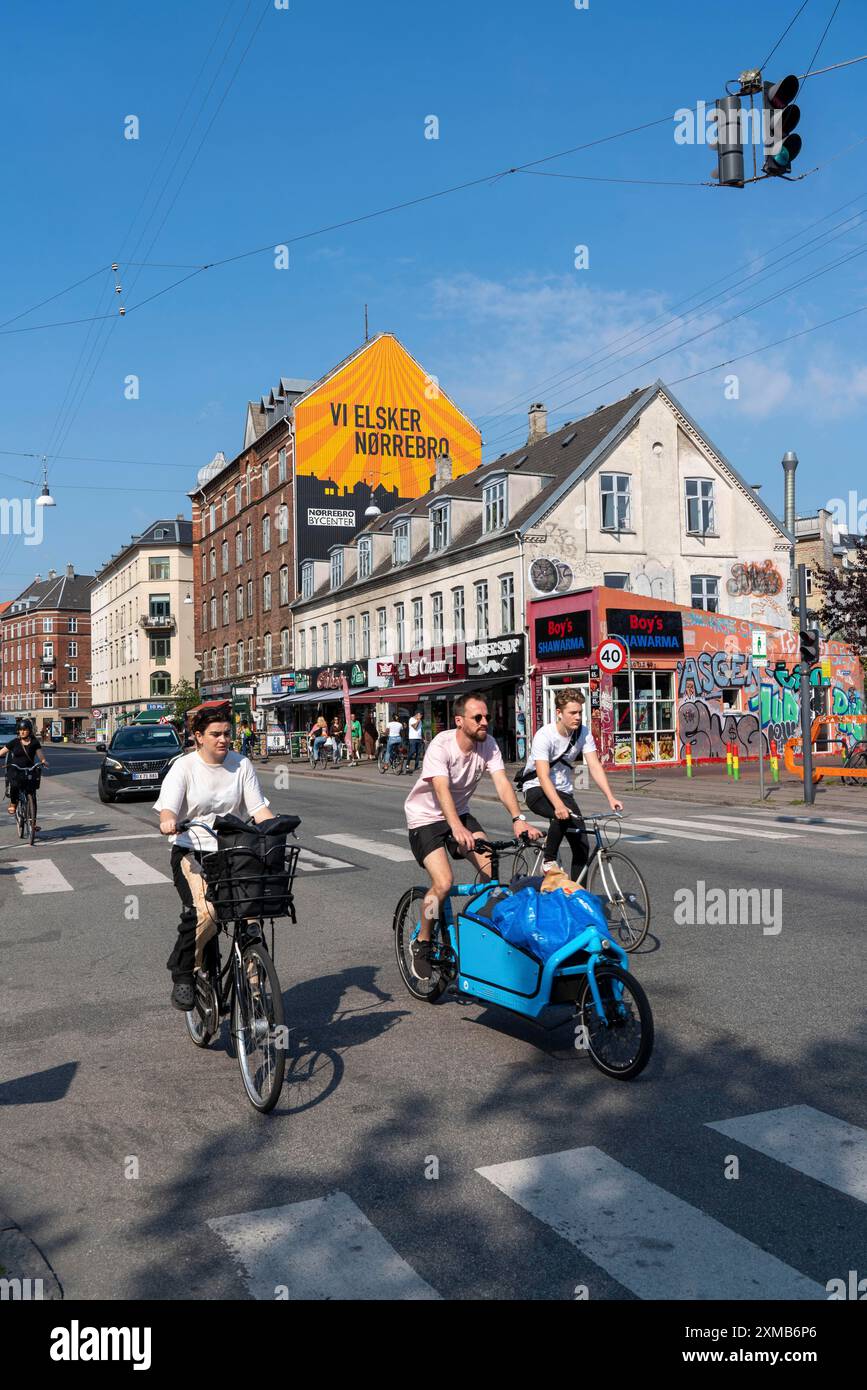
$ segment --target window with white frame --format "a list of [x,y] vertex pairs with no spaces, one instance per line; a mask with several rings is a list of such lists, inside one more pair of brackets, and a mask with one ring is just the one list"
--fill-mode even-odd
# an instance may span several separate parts
[[347,619],[347,657],[350,662],[356,660],[356,618],[352,616]]
[[501,630],[502,634],[514,631],[515,625],[515,601],[514,578],[512,574],[500,575]]
[[310,630],[310,664],[313,669],[318,666],[318,632],[314,625]]
[[343,584],[344,570],[344,553],[342,547],[333,551],[330,556],[331,578],[331,589],[339,588]]
[[306,630],[300,630],[298,633],[297,645],[298,643],[298,662],[301,669],[306,668]]
[[618,474],[602,474],[600,478],[602,530],[622,531],[631,529],[630,522],[630,512],[631,480],[630,475]]
[[228,625],[229,621],[229,596],[227,591],[224,591],[222,598],[222,625]]
[[244,614],[244,604],[243,600],[244,596],[243,585],[238,585],[236,589],[236,620],[243,620]]
[[236,515],[242,510],[242,486],[239,481],[235,486],[235,509]]
[[281,664],[284,668],[288,668],[290,657],[290,636],[288,628],[282,628],[280,636],[280,660]]
[[327,666],[330,660],[329,649],[329,625],[326,623],[321,625],[321,635],[322,661],[323,665]]
[[305,599],[312,597],[313,591],[314,567],[312,562],[306,562],[302,567],[302,598]]
[[225,538],[221,544],[221,557],[222,573],[227,573],[229,568],[229,549],[228,542]]
[[244,644],[243,640],[238,640],[236,649],[237,671],[240,675],[244,670]]
[[362,537],[358,543],[358,579],[364,579],[370,576],[372,568],[372,539],[369,537]]
[[334,658],[335,662],[342,662],[343,658],[342,648],[343,644],[343,631],[341,619],[336,619],[334,623]]
[[464,588],[461,586],[452,589],[453,611],[453,642],[464,642],[466,634]]
[[430,518],[430,548],[432,552],[444,550],[448,547],[450,540],[450,504],[446,502],[437,505],[431,509]]
[[67,629],[70,634],[78,631],[78,619],[74,617],[70,617],[68,620]]
[[246,558],[249,560],[253,558],[253,529],[252,524],[248,524],[245,529],[246,543]]
[[287,566],[282,566],[279,572],[279,600],[281,605],[289,602],[289,571]]
[[270,515],[266,513],[262,518],[262,550],[266,551],[270,550],[271,542],[271,520]]
[[444,645],[444,623],[443,596],[441,592],[431,593],[432,615],[432,641],[434,646]]
[[69,691],[69,704],[71,708],[79,708],[79,693],[77,690]]
[[206,600],[202,605],[201,619],[202,623],[202,631],[207,633],[208,627],[208,606]]
[[506,523],[506,478],[501,478],[486,485],[483,490],[483,506],[484,512],[483,529],[484,533],[492,532],[503,528]]
[[247,609],[247,615],[248,619],[254,617],[254,582],[252,578],[247,581],[246,589]]
[[203,548],[201,555],[201,577],[203,583],[207,582],[208,574],[208,561],[206,552]]
[[284,483],[287,477],[286,456],[286,447],[279,449],[278,458],[278,464],[277,477],[278,483]]
[[276,518],[277,534],[278,544],[282,545],[286,543],[288,539],[289,519],[288,507],[283,503],[277,509]]
[[271,574],[267,573],[263,575],[262,587],[263,605],[263,611],[269,611],[271,607],[272,596],[271,589]]
[[213,534],[216,524],[216,504],[212,502],[209,508],[210,530]]
[[405,606],[403,602],[395,603],[396,638],[397,652],[402,653],[406,650],[405,641],[406,636],[405,617]]
[[247,643],[247,670],[251,672],[254,670],[254,639],[250,636]]
[[474,585],[475,597],[476,629],[476,640],[488,639],[489,634],[488,609],[488,581],[479,581]]
[[388,656],[387,641],[387,617],[385,608],[379,608],[377,611],[377,654],[380,658]]
[[228,519],[228,494],[223,494],[221,498],[221,523],[225,523]]
[[77,641],[71,641],[68,645],[68,654],[70,658],[74,658],[78,656],[78,646]]
[[715,533],[714,500],[714,484],[712,479],[685,479],[685,489],[688,533],[702,535]]
[[236,567],[240,567],[243,563],[243,537],[240,530],[235,533],[235,561]]
[[424,630],[423,599],[417,598],[412,602],[413,614],[413,649],[418,650],[422,648],[424,644]]
[[78,680],[78,668],[70,665],[68,676],[69,683],[75,684]]
[[691,580],[691,603],[693,607],[712,612],[719,612],[719,581],[716,576],[692,575]]
[[261,479],[262,493],[263,495],[269,490],[270,468],[270,460],[266,458],[262,460],[261,471]]
[[370,658],[370,615],[368,611],[361,614],[361,654],[362,658]]
[[266,670],[271,670],[273,663],[272,640],[272,633],[266,633],[263,640],[264,665]]
[[214,547],[212,547],[209,554],[210,577],[212,581],[216,578],[216,552]]
[[210,625],[213,630],[217,625],[217,601],[216,596],[212,596],[210,600],[210,614],[211,620]]
[[392,534],[392,565],[396,567],[408,563],[409,559],[409,522],[405,521],[395,525]]

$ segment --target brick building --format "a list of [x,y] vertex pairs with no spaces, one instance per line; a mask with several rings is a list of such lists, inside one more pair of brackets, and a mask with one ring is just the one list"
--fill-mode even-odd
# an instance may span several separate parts
[[63,736],[79,734],[91,720],[90,695],[91,661],[90,593],[95,581],[93,576],[77,575],[71,563],[60,577],[52,569],[44,581],[40,576],[0,614],[0,646],[2,650],[2,711],[33,718],[37,735],[49,737],[53,723],[59,723]]

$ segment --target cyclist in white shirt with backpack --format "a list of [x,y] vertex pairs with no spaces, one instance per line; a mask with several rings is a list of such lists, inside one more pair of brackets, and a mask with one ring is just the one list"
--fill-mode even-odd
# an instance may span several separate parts
[[[557,868],[557,856],[564,836],[568,840],[572,854],[570,876],[574,881],[578,878],[589,857],[589,841],[573,791],[574,768],[578,758],[582,757],[593,780],[607,798],[612,811],[622,811],[622,803],[613,796],[590,730],[583,722],[584,697],[577,688],[565,687],[558,690],[555,699],[555,720],[539,729],[533,739],[530,756],[521,780],[521,789],[529,810],[550,822],[544,851],[543,872]],[[579,817],[577,825],[571,818],[573,814]]]

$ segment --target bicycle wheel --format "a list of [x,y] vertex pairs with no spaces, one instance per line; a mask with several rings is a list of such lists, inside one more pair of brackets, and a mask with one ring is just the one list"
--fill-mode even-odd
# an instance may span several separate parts
[[195,974],[196,1001],[193,1009],[184,1014],[189,1037],[198,1048],[207,1048],[219,1029],[219,1014],[217,1001],[212,982],[203,970],[197,970]]
[[34,844],[36,832],[36,807],[35,798],[32,793],[28,793],[26,798],[27,806],[27,816],[29,831],[29,842],[31,846]]
[[[420,920],[421,906],[426,891],[418,886],[404,893],[396,908],[393,921],[394,940],[397,962],[404,984],[412,996],[419,1000],[433,1003],[441,997],[449,982],[449,973],[434,962],[431,977],[427,980],[419,980],[412,972],[410,961],[410,944]],[[450,957],[450,948],[446,948]]]
[[261,1113],[268,1113],[277,1102],[283,1083],[285,1068],[285,1043],[276,1030],[283,1031],[284,1015],[282,996],[276,970],[269,954],[262,943],[258,941],[245,948],[242,955],[243,969],[239,972],[235,966],[235,985],[232,1014],[232,1026],[244,1088],[251,1103]]
[[645,881],[635,864],[624,853],[602,849],[594,860],[588,873],[587,890],[601,898],[609,933],[625,952],[635,951],[645,939],[650,921],[650,901]]
[[19,798],[16,807],[16,820],[19,837],[23,839],[28,832],[27,819],[27,798],[23,793],[19,793]]
[[[846,768],[857,769],[867,769],[867,750],[864,743],[858,743],[852,750],[845,764]],[[844,785],[855,786],[867,786],[867,778],[861,777],[844,777],[840,778]]]
[[605,963],[596,967],[595,976],[605,1016],[600,1016],[592,995],[589,980],[585,980],[577,1006],[577,1019],[584,1030],[582,1042],[595,1065],[606,1075],[614,1079],[629,1080],[637,1076],[646,1066],[653,1048],[654,1033],[652,1013],[644,990],[632,976],[615,964]]
[[387,774],[389,770],[389,763],[386,754],[383,752],[380,756],[378,761],[379,765],[379,770],[381,774]]
[[404,770],[405,758],[401,753],[396,754],[392,763],[392,772],[396,775],[402,775]]

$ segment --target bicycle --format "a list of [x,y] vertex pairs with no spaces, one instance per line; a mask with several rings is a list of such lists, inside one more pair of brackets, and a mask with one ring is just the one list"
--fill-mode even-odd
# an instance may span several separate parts
[[[216,914],[218,933],[204,946],[202,967],[195,970],[196,1005],[184,1015],[189,1037],[198,1048],[207,1048],[219,1030],[221,1018],[230,1017],[230,1030],[247,1098],[257,1111],[268,1114],[279,1098],[285,1074],[285,1019],[281,989],[274,962],[274,916],[288,916],[293,924],[297,923],[292,891],[301,846],[287,844],[282,867],[251,887],[251,897],[258,892],[263,910],[255,919],[234,917],[233,891],[252,880],[226,873],[233,853],[246,852],[229,849],[202,856],[207,885],[206,896]],[[215,829],[200,820],[178,821],[178,832],[197,826],[218,840]],[[232,938],[225,966],[220,957],[219,936],[221,932]],[[264,921],[271,917],[271,950],[266,949]],[[288,832],[293,835],[301,819],[288,817],[296,825]]]
[[[602,901],[609,929],[627,953],[635,951],[644,942],[650,923],[650,900],[645,880],[634,862],[621,851],[612,849],[613,824],[617,826],[617,835],[613,840],[616,845],[620,830],[620,813],[602,814],[579,818],[570,812],[570,822],[579,825],[582,818],[585,825],[591,831],[596,842],[591,847],[589,858],[576,881],[589,892],[599,897]],[[539,876],[545,855],[543,847],[537,853],[531,868],[525,856],[521,867],[528,877]]]
[[[405,986],[414,999],[434,1004],[449,990],[489,1008],[492,1004],[531,1019],[547,1029],[562,1026],[562,1005],[574,1006],[577,1048],[586,1049],[596,1067],[612,1079],[631,1080],[645,1068],[652,1051],[654,1034],[652,1012],[644,990],[629,972],[627,952],[603,935],[595,922],[543,961],[524,948],[509,943],[499,934],[491,914],[494,903],[515,890],[498,879],[501,854],[521,854],[525,842],[476,840],[477,849],[491,854],[491,879],[479,884],[455,884],[431,933],[431,978],[419,981],[411,971],[410,948],[421,928],[421,906],[427,889],[417,886],[406,891],[399,900],[392,923],[397,964]],[[456,919],[450,903],[456,896],[470,899]]]
[[315,746],[315,742],[313,738],[309,738],[307,756],[312,770],[327,770],[328,762],[328,750],[327,745],[323,743],[317,751]]
[[408,756],[405,746],[401,745],[392,751],[391,757],[386,746],[381,750],[378,760],[380,774],[386,774],[390,771],[396,775],[402,775]]
[[[859,769],[867,768],[867,740],[856,740],[850,743],[844,763],[844,768]],[[867,785],[867,778],[861,777],[844,777],[840,778],[843,785],[854,786],[862,786]]]
[[41,769],[31,766],[11,763],[9,770],[17,773],[18,795],[15,811],[19,838],[28,839],[31,846],[35,843],[36,827],[36,803],[35,792],[41,782]]

